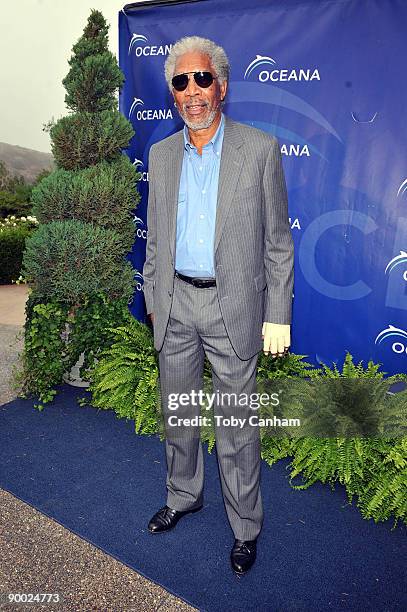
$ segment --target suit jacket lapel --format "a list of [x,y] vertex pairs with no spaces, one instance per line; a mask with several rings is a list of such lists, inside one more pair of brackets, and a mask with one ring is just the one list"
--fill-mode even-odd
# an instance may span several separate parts
[[244,154],[239,150],[243,143],[238,126],[234,121],[230,119],[225,115],[225,123],[219,175],[218,192],[216,216],[214,251],[216,251],[233,198],[235,194],[237,183],[240,176],[244,160]]
[[171,255],[174,259],[175,251],[176,229],[176,222],[177,214],[179,189],[184,151],[184,145],[182,130],[177,133],[177,137],[168,155],[166,167],[166,191],[168,222],[168,236]]
[[[244,161],[244,154],[239,150],[243,143],[238,125],[225,115],[224,135],[221,155],[219,177],[216,216],[214,250],[216,251],[235,192]],[[178,201],[178,196],[184,150],[184,144],[182,130],[179,130],[168,156],[166,168],[166,190],[168,218],[168,235],[171,254],[174,259],[175,252],[176,230],[176,224]]]

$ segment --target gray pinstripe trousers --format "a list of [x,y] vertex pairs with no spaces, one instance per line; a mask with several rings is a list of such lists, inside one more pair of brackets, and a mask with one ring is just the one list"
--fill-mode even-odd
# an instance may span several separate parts
[[[190,402],[171,411],[168,405],[168,393],[189,393],[203,389],[203,370],[205,353],[212,367],[213,392],[244,394],[256,392],[256,371],[258,354],[248,360],[241,360],[234,351],[227,334],[221,313],[216,288],[196,288],[175,276],[171,311],[163,345],[159,353],[159,377],[162,412],[166,431],[167,489],[167,506],[179,511],[193,509],[203,503],[204,476],[203,452],[199,434],[200,426],[170,427],[166,417],[171,415],[182,418],[198,417],[201,412],[199,403]],[[259,427],[248,425],[248,417],[255,412],[248,406],[231,401],[214,401],[214,415],[221,415],[220,425],[215,425],[217,459],[225,508],[235,538],[243,540],[254,540],[262,529],[263,511],[260,487],[260,440]],[[244,427],[226,426],[223,420],[233,415],[247,420]]]

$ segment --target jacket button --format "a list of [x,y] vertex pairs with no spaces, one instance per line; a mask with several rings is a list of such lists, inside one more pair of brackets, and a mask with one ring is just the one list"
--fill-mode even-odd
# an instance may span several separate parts
[[171,291],[168,291],[169,296],[171,297],[172,295]]

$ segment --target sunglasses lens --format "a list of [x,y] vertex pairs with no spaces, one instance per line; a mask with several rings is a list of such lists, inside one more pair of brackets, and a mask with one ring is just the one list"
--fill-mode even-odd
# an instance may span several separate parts
[[180,74],[175,76],[174,76],[172,80],[172,84],[175,90],[180,91],[181,91],[185,90],[188,84],[188,75],[186,74]]
[[212,83],[213,81],[213,77],[211,73],[209,72],[203,71],[205,72],[198,72],[194,74],[194,77],[196,82],[199,87],[205,88],[209,87]]
[[[194,73],[194,77],[195,81],[199,87],[204,88],[208,88],[213,82],[214,78],[210,72],[205,71],[202,71]],[[187,88],[188,84],[188,73],[183,73],[173,77],[172,82],[173,88],[177,91],[183,91]]]

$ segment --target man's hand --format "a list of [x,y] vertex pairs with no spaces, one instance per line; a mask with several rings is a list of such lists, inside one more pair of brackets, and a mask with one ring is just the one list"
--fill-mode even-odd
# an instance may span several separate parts
[[276,324],[264,321],[262,329],[262,337],[264,340],[263,350],[265,355],[271,352],[273,357],[280,356],[286,354],[291,343],[290,336],[290,325],[280,324]]
[[148,315],[152,324],[154,325],[154,313],[151,313]]

